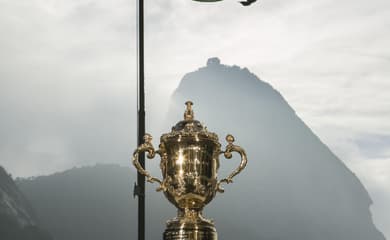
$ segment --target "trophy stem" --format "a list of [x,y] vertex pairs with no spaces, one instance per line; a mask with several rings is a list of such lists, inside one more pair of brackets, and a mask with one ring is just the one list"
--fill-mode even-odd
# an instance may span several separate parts
[[178,213],[177,214],[178,218],[179,218],[185,221],[192,222],[196,222],[200,220],[204,220],[208,221],[202,216],[202,209],[200,210],[194,209],[190,209],[186,208],[184,209],[178,209]]
[[164,233],[163,240],[217,240],[217,234],[216,230],[212,221],[207,219],[202,216],[202,210],[184,208],[186,209],[178,209],[178,215],[173,219],[167,222],[167,228]]

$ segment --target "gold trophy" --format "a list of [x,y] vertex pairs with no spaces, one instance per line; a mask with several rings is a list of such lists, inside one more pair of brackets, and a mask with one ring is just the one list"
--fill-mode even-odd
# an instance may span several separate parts
[[[173,127],[171,132],[161,135],[159,149],[155,150],[151,142],[152,138],[150,134],[145,134],[143,143],[134,151],[133,158],[133,164],[141,174],[145,175],[148,182],[156,182],[160,185],[156,191],[162,191],[170,202],[178,208],[178,216],[167,222],[167,227],[163,235],[163,240],[217,240],[217,233],[212,221],[204,218],[202,215],[202,210],[215,196],[217,192],[223,193],[222,183],[232,183],[232,178],[241,172],[245,167],[247,163],[247,159],[245,151],[240,147],[233,144],[235,138],[231,135],[227,135],[226,139],[228,143],[226,147],[225,151],[221,151],[221,145],[216,134],[208,131],[200,122],[194,119],[194,114],[192,108],[193,103],[189,101],[185,103],[187,107],[184,114],[184,120],[179,122]],[[241,156],[241,164],[229,176],[218,181],[217,172],[219,168],[219,155],[222,154],[229,159],[232,157],[232,152],[238,152]],[[147,158],[154,158],[155,154],[159,154],[161,158],[160,166],[162,173],[163,181],[151,176],[139,163],[138,158],[140,152],[147,152]]]

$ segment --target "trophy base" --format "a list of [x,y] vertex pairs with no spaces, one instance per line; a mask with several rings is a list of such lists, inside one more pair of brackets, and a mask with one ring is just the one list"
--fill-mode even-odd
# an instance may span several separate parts
[[179,210],[179,216],[167,222],[167,228],[163,235],[163,240],[216,240],[218,239],[216,230],[211,220],[208,220],[202,217],[201,212],[194,211],[189,210],[183,211]]
[[196,229],[192,228],[194,229],[166,229],[163,236],[163,240],[217,240],[217,232],[209,229]]

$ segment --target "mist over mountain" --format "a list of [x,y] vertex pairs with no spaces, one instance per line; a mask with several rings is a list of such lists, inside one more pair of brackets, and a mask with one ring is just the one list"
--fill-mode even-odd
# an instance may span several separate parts
[[13,180],[3,167],[0,166],[0,240],[50,240],[52,239],[49,234],[38,227],[36,221],[33,211],[30,204],[19,190]]
[[18,185],[34,206],[43,226],[58,240],[76,240],[80,239],[107,240],[133,239],[137,226],[136,218],[137,208],[136,202],[133,198],[132,193],[132,182],[130,175],[136,173],[128,168],[122,167],[115,165],[97,165],[93,167],[74,168],[66,171],[47,176],[42,176],[29,179],[19,180]]
[[[205,211],[215,218],[217,223],[224,218],[233,223],[239,223],[245,227],[233,234],[233,239],[243,235],[245,229],[251,229],[256,237],[250,239],[297,239],[383,240],[384,236],[375,228],[369,208],[372,202],[367,192],[359,180],[300,119],[278,91],[245,68],[223,65],[218,58],[210,58],[206,66],[185,75],[172,97],[168,120],[169,124],[182,117],[185,101],[192,100],[196,119],[206,124],[209,130],[218,133],[221,142],[226,143],[224,139],[227,133],[234,134],[237,143],[247,150],[248,162],[246,170],[236,178],[235,183],[226,186],[227,194],[218,196],[211,207]],[[239,161],[221,159],[221,166],[229,164],[219,175],[226,175]]]
[[[372,202],[367,192],[359,180],[320,140],[301,120],[278,92],[247,69],[236,66],[228,66],[221,64],[218,58],[209,59],[207,66],[185,75],[172,97],[163,132],[170,131],[171,126],[183,118],[184,102],[191,99],[194,103],[195,118],[204,123],[210,131],[218,133],[223,147],[226,143],[224,139],[229,132],[236,137],[236,144],[242,146],[247,152],[249,162],[246,169],[234,179],[235,183],[225,186],[225,194],[220,194],[205,208],[204,215],[215,220],[219,238],[226,240],[240,239],[257,240],[384,240],[383,235],[374,226],[369,208]],[[76,168],[60,173],[17,181],[18,185],[34,207],[42,225],[52,233],[55,238],[60,240],[109,239],[136,239],[137,202],[132,196],[132,190],[136,177],[135,168],[112,165],[98,165],[93,167]],[[147,184],[147,239],[161,239],[165,226],[165,221],[175,216],[175,208],[164,198],[163,194],[154,192],[156,186]],[[238,155],[227,161],[221,156],[220,163],[219,178],[225,177],[239,162]],[[159,159],[147,160],[147,168],[155,175],[160,176]],[[154,137],[154,145],[158,147],[159,136],[152,133]],[[162,122],[160,118],[154,122]]]

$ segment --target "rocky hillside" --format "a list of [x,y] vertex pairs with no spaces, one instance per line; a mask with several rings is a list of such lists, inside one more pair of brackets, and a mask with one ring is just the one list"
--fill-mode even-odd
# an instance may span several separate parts
[[43,231],[38,227],[34,218],[33,211],[30,205],[18,188],[12,179],[8,174],[3,167],[0,166],[0,240],[50,240],[51,238],[47,232]]

